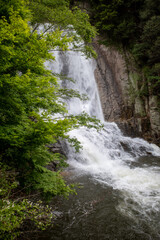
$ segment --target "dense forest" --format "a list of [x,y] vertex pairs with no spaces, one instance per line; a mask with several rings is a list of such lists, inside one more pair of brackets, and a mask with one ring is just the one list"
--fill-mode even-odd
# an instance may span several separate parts
[[[67,197],[70,193],[75,193],[74,186],[67,185],[60,173],[66,165],[64,156],[49,151],[49,145],[65,139],[77,150],[81,147],[77,139],[69,137],[68,132],[73,129],[82,126],[93,127],[98,129],[102,127],[97,119],[89,117],[86,113],[76,116],[69,115],[63,99],[75,97],[85,100],[86,96],[82,96],[76,91],[61,88],[59,81],[64,78],[66,82],[74,79],[68,79],[64,76],[58,75],[44,68],[45,61],[55,62],[54,50],[67,51],[80,51],[88,57],[95,57],[96,55],[92,47],[92,41],[97,33],[103,37],[101,42],[108,46],[116,46],[121,52],[121,49],[128,51],[133,55],[137,68],[144,72],[146,87],[141,94],[153,94],[160,97],[160,5],[158,0],[133,0],[129,1],[123,0],[88,0],[90,7],[90,18],[84,10],[80,10],[76,5],[77,1],[69,0],[31,0],[27,1],[19,0],[0,0],[0,50],[1,54],[0,63],[0,177],[0,239],[15,239],[23,232],[25,223],[34,222],[33,228],[45,229],[52,221],[51,209],[40,201],[35,201],[35,195],[49,201],[54,195],[62,195]],[[45,167],[52,161],[56,162],[57,170],[51,171]],[[60,114],[61,118],[54,118],[55,114]]]
[[99,0],[88,0],[90,7],[90,12],[92,24],[98,29],[100,35],[104,37],[102,43],[108,46],[114,46],[121,50],[125,50],[131,53],[135,60],[136,65],[144,74],[146,83],[146,87],[141,94],[147,95],[148,94],[155,94],[160,98],[160,32],[160,2],[157,0],[133,0],[129,1],[125,0],[115,0],[111,1]]

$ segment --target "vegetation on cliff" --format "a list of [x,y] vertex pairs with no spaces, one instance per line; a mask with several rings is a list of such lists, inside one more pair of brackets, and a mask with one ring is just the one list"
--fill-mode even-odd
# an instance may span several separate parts
[[131,52],[134,57],[137,65],[143,71],[146,83],[150,87],[147,89],[145,88],[144,94],[152,94],[156,95],[160,98],[160,33],[160,5],[158,0],[133,0],[129,1],[125,0],[91,0],[83,1],[80,2],[89,2],[93,25],[95,25],[104,39],[103,43],[107,45],[113,45]]
[[[81,97],[79,93],[71,90],[63,89],[59,86],[57,75],[44,68],[44,62],[48,60],[54,63],[55,58],[50,51],[55,49],[68,50],[71,43],[73,49],[82,51],[88,56],[95,55],[91,47],[91,41],[97,31],[89,24],[88,15],[75,8],[71,11],[68,0],[31,0],[26,2],[22,0],[2,0],[0,3],[0,50],[1,54],[0,63],[0,120],[1,124],[0,129],[0,175],[1,179],[0,184],[0,238],[7,239],[14,239],[18,234],[21,224],[27,219],[33,220],[38,227],[43,227],[50,222],[50,217],[49,212],[43,217],[43,206],[34,204],[25,199],[22,190],[26,190],[29,194],[33,191],[41,192],[47,199],[55,195],[62,195],[66,196],[73,191],[72,186],[67,186],[59,172],[51,171],[46,168],[47,164],[52,161],[57,161],[57,165],[63,166],[63,158],[57,153],[54,154],[48,151],[49,144],[55,143],[60,139],[68,139],[78,150],[79,146],[78,140],[69,138],[68,133],[71,129],[83,126],[100,128],[99,121],[84,114],[77,116],[68,116],[66,107],[62,99],[68,97]],[[46,25],[44,32],[38,29],[40,23],[51,23]],[[53,115],[60,113],[63,118],[53,119]],[[73,30],[73,26],[77,32],[67,30]],[[81,44],[83,39],[85,45]]]

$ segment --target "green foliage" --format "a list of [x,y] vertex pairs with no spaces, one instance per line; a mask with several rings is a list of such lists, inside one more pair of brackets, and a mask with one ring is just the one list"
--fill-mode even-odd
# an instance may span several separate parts
[[59,173],[60,172],[52,172],[49,170],[43,167],[39,166],[37,166],[37,170],[36,168],[32,173],[32,181],[30,181],[35,183],[34,189],[35,189],[41,192],[42,190],[46,200],[50,200],[53,195],[62,195],[66,197],[71,193],[76,193],[74,188],[71,186],[66,185],[66,184],[63,179]]
[[156,63],[158,63],[160,62],[160,58],[158,53],[160,49],[160,36],[159,38],[160,32],[160,16],[154,16],[149,20],[148,20],[144,26],[144,28],[141,37],[140,42],[136,44],[134,48],[134,52],[137,57],[138,54],[138,60],[143,64],[147,64],[151,66],[152,66]]
[[[67,139],[77,150],[81,147],[78,139],[70,139],[68,132],[73,129],[83,126],[89,127],[94,127],[98,129],[102,127],[99,121],[84,114],[77,116],[68,115],[65,104],[61,99],[76,97],[85,100],[87,96],[82,96],[74,90],[62,89],[58,82],[59,77],[67,80],[71,80],[53,73],[45,69],[44,64],[46,60],[50,61],[54,64],[54,57],[52,53],[54,49],[68,50],[71,43],[75,50],[81,50],[89,56],[96,55],[91,47],[91,41],[97,31],[89,24],[88,15],[77,8],[69,10],[69,1],[65,0],[35,0],[31,0],[26,3],[22,0],[13,0],[9,1],[3,0],[0,4],[0,103],[0,163],[0,238],[5,240],[14,239],[21,234],[24,230],[22,226],[26,221],[32,222],[33,227],[43,230],[51,224],[53,216],[52,211],[48,206],[44,206],[41,202],[32,202],[25,198],[22,192],[22,187],[29,193],[35,191],[42,195],[49,200],[56,195],[62,195],[66,197],[71,193],[75,193],[74,187],[66,184],[60,173],[61,169],[67,165],[65,162],[64,157],[59,154],[50,152],[48,146],[55,143],[60,139]],[[52,161],[56,162],[59,171],[50,171],[45,167]],[[45,31],[36,30],[39,25],[44,22],[48,22],[45,26]],[[54,118],[57,113],[62,117]],[[30,23],[35,24],[32,28]],[[23,195],[18,197],[19,193]],[[6,165],[10,167],[3,167]]]
[[[160,10],[158,16],[154,15],[154,14],[158,13],[157,9],[155,9],[155,13],[154,13],[153,9],[146,11],[142,12],[142,19],[144,18],[145,20],[143,24],[143,30],[140,37],[138,42],[134,45],[134,47],[132,51],[138,63],[142,68],[147,69],[147,71],[144,71],[145,75],[146,75],[146,79],[149,83],[152,94],[156,95],[160,97],[159,93],[160,87],[159,77],[160,73],[160,66],[159,68],[160,58],[159,54],[160,48]],[[147,1],[148,5],[151,1]]]
[[[84,114],[80,116],[72,116],[68,115],[65,104],[61,99],[76,97],[86,100],[86,96],[82,96],[74,90],[62,89],[58,82],[58,78],[65,78],[52,73],[44,68],[44,62],[47,60],[54,62],[53,50],[58,48],[63,51],[69,49],[70,43],[76,51],[80,49],[88,55],[86,56],[94,55],[91,45],[91,40],[95,35],[95,29],[91,27],[86,13],[82,13],[78,8],[69,9],[69,1],[52,1],[48,0],[42,1],[35,0],[29,2],[30,11],[23,0],[13,0],[9,1],[0,1],[0,102],[0,158],[1,162],[0,171],[0,239],[15,239],[23,230],[22,225],[27,221],[31,221],[33,226],[42,230],[51,224],[53,216],[49,207],[43,205],[42,202],[33,202],[26,199],[21,191],[22,187],[29,192],[35,191],[44,195],[48,200],[55,195],[62,195],[66,197],[71,193],[76,193],[72,185],[68,186],[64,180],[60,173],[61,169],[67,165],[63,156],[49,151],[49,145],[55,143],[60,139],[67,139],[78,150],[81,144],[75,139],[70,139],[68,132],[73,129],[81,126],[94,127],[99,129],[100,125],[99,121]],[[56,162],[59,171],[50,171],[45,167],[52,161]],[[47,21],[49,24],[45,24],[45,31],[35,31],[39,24]],[[89,44],[82,48],[80,44],[82,41]],[[52,118],[57,113],[62,116],[59,118]],[[23,197],[17,197],[17,190],[21,193]],[[35,25],[33,29],[29,24],[29,22]],[[68,33],[69,28],[73,31]],[[11,167],[4,167],[5,164]]]
[[42,230],[46,229],[50,225],[52,224],[53,214],[52,215],[53,210],[48,206],[43,205],[42,201],[34,202],[28,200],[23,197],[17,198],[16,194],[20,191],[16,188],[18,184],[16,180],[16,173],[12,170],[5,166],[1,164],[0,173],[0,194],[1,198],[0,201],[0,238],[6,240],[12,239],[16,239],[22,232],[22,224],[26,221],[31,221],[34,228]]
[[[0,51],[1,55],[0,64],[0,120],[1,124],[0,129],[0,156],[3,163],[6,163],[17,171],[20,185],[24,187],[30,186],[30,190],[37,189],[46,195],[47,197],[59,194],[67,195],[74,190],[66,185],[63,179],[58,172],[51,172],[44,167],[51,161],[58,161],[60,166],[65,159],[50,152],[46,146],[52,143],[56,143],[59,138],[64,139],[69,139],[68,132],[73,129],[84,125],[88,127],[96,127],[100,124],[96,119],[92,120],[88,115],[76,116],[68,116],[66,108],[62,98],[74,97],[85,98],[73,90],[61,89],[58,83],[58,76],[45,69],[44,62],[47,60],[54,62],[54,58],[51,51],[55,49],[67,50],[71,42],[76,48],[76,41],[86,41],[90,42],[95,33],[94,29],[89,24],[87,15],[78,9],[69,10],[69,1],[30,1],[29,5],[32,10],[33,19],[30,19],[30,13],[23,0],[1,2],[0,19]],[[37,22],[37,26],[42,22],[48,21],[52,24],[45,24],[46,29],[44,32],[36,31],[36,26],[33,30],[28,21],[33,23]],[[72,24],[77,32],[68,33],[68,24]],[[58,113],[63,117],[58,119],[53,119],[53,115]],[[42,19],[39,11],[46,13]],[[90,46],[86,46],[87,51]],[[82,25],[85,28],[81,29]]]
[[122,45],[126,47],[131,46],[133,42],[133,40],[135,40],[139,33],[139,28],[138,30],[137,26],[139,23],[139,10],[142,7],[144,0],[134,0],[130,1],[124,0],[115,0],[111,1],[99,0],[97,1],[93,0],[89,0],[90,3],[93,10],[92,15],[92,20],[99,30],[101,34],[103,34],[105,38],[107,38],[108,43],[114,45]]
[[37,29],[38,26],[42,23],[47,22],[51,24],[46,28],[46,32],[49,31],[56,31],[54,30],[59,29],[63,30],[68,37],[72,36],[72,47],[69,47],[73,50],[79,50],[84,53],[87,57],[91,57],[91,56],[95,57],[96,55],[92,47],[92,40],[95,36],[96,35],[96,31],[95,27],[91,26],[90,22],[89,21],[89,16],[84,11],[82,12],[79,8],[75,7],[70,8],[70,1],[68,0],[61,0],[57,1],[47,0],[30,0],[29,3],[29,8],[31,9],[33,17],[31,23],[36,27],[33,29]]
[[127,50],[132,53],[136,61],[137,67],[141,69],[149,68],[149,71],[143,73],[146,77],[146,83],[151,89],[150,93],[154,94],[159,96],[160,84],[159,85],[160,68],[158,67],[160,62],[160,54],[159,56],[160,48],[160,7],[159,0],[129,0],[131,1],[123,0],[88,0],[91,6],[92,11],[91,15],[92,17],[92,21],[102,35],[104,40],[102,44],[109,45],[113,45],[120,49]]
[[27,18],[31,15],[29,10],[26,8],[25,1],[23,0],[9,0],[11,1],[5,0],[0,0],[0,17],[1,19],[4,15],[8,21],[9,20],[10,12],[12,11],[16,12],[17,10],[22,18],[23,19]]

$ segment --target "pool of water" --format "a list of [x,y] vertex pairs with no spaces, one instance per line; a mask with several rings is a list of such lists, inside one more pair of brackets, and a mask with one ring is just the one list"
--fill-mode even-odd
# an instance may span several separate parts
[[[63,198],[57,199],[56,203],[57,219],[56,219],[53,227],[42,233],[36,238],[39,240],[107,240],[160,240],[160,226],[159,222],[160,218],[160,213],[158,208],[157,212],[149,210],[144,212],[139,210],[139,203],[132,199],[125,192],[115,189],[104,182],[96,179],[91,174],[78,174],[74,169],[70,169],[68,173],[68,183],[79,183],[80,187],[77,190],[77,195],[71,195],[68,200]],[[140,162],[148,162],[148,156],[145,160],[140,159]],[[157,162],[160,158],[156,158]],[[155,161],[154,157],[152,161]]]

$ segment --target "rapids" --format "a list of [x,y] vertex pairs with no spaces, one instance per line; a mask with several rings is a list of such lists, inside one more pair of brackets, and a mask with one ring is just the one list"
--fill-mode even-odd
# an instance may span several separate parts
[[[62,201],[58,210],[62,212],[61,218],[57,221],[58,227],[47,233],[47,239],[91,239],[100,240],[107,239],[114,240],[135,239],[139,240],[148,239],[160,239],[160,150],[155,144],[150,144],[142,139],[138,138],[132,138],[124,136],[121,131],[115,123],[104,122],[103,116],[96,83],[94,77],[95,61],[86,59],[80,53],[71,51],[67,53],[56,52],[56,64],[46,63],[46,67],[54,72],[67,75],[67,77],[74,79],[75,83],[66,80],[60,84],[68,88],[77,89],[81,94],[85,94],[89,97],[87,101],[82,101],[75,98],[66,102],[69,112],[73,114],[78,114],[83,111],[100,119],[104,124],[104,129],[98,132],[94,129],[87,129],[83,127],[80,129],[71,131],[69,135],[77,137],[83,146],[79,153],[75,153],[74,149],[67,144],[64,148],[68,158],[69,167],[66,171],[68,176],[67,181],[72,183],[79,182],[84,187],[77,190],[79,195],[70,197],[70,201]],[[61,229],[59,233],[58,225]]]

